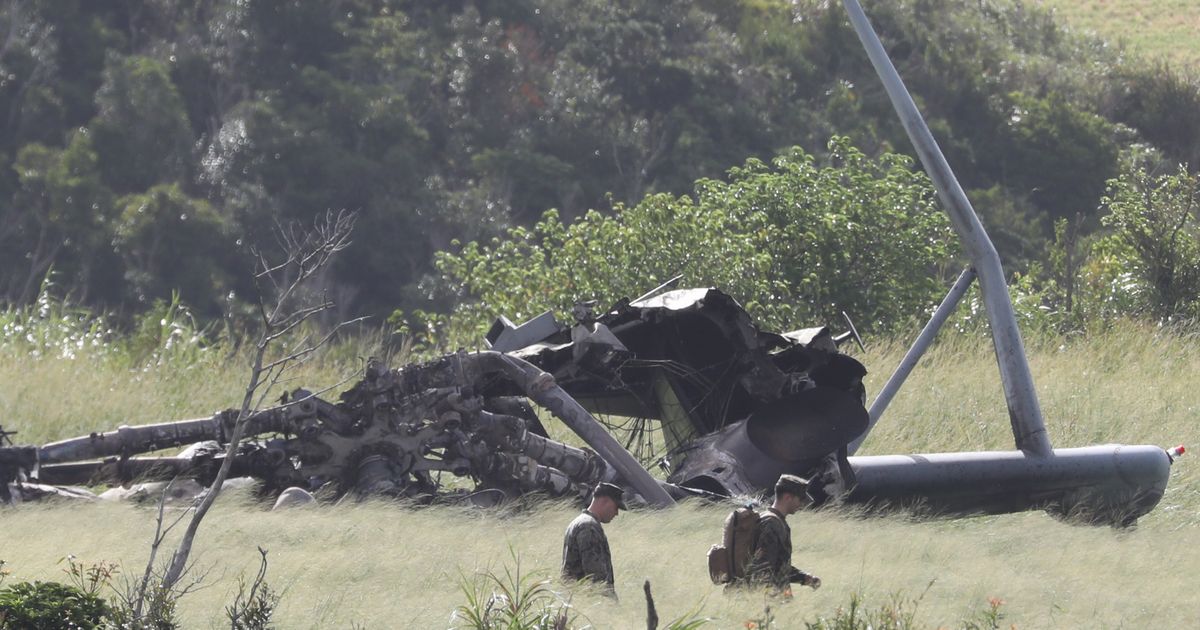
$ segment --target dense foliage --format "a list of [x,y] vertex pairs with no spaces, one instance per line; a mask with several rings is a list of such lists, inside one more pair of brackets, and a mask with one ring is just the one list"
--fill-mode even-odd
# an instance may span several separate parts
[[940,290],[940,265],[949,259],[953,240],[946,216],[938,210],[929,180],[911,169],[911,160],[891,153],[872,161],[840,137],[830,143],[829,164],[822,165],[798,148],[768,165],[754,159],[730,171],[729,180],[701,180],[692,196],[652,195],[631,208],[618,203],[611,216],[593,211],[567,227],[550,211],[531,229],[515,228],[489,244],[467,243],[458,253],[441,252],[436,262],[447,290],[456,297],[478,297],[478,301],[461,299],[452,319],[455,333],[477,331],[497,312],[519,321],[551,308],[563,315],[577,299],[597,299],[603,309],[622,297],[634,297],[680,273],[688,286],[719,286],[741,301],[756,319],[772,329],[787,329],[840,320],[839,311],[854,313],[861,327],[878,330],[900,321],[896,314],[918,315]]
[[19,582],[0,589],[0,628],[18,630],[58,630],[64,628],[90,629],[103,627],[104,619],[110,612],[110,607],[104,599],[92,593],[87,593],[76,587],[55,582]]
[[[589,212],[649,204],[702,205],[703,181],[751,158],[766,162],[796,146],[823,160],[830,136],[843,134],[870,156],[911,150],[838,3],[817,1],[476,0],[435,3],[389,0],[286,3],[263,0],[146,1],[26,0],[0,6],[0,300],[9,305],[31,304],[49,272],[77,303],[130,315],[177,294],[203,318],[215,318],[253,291],[241,251],[281,220],[307,220],[331,207],[362,211],[356,244],[325,282],[351,313],[448,308],[420,288],[437,250],[533,225],[551,207],[565,226]],[[892,0],[865,3],[873,21],[1011,267],[1044,260],[1053,219],[1080,216],[1083,234],[1101,228],[1096,208],[1124,148],[1137,140],[1156,145],[1172,163],[1200,161],[1200,96],[1194,84],[1165,68],[1142,64],[1099,42],[1075,37],[1043,12],[1014,1]],[[809,268],[772,270],[778,282],[802,281]],[[802,245],[826,250],[838,241]]]
[[1178,315],[1194,318],[1200,315],[1200,176],[1188,173],[1182,167],[1173,173],[1154,175],[1141,168],[1136,168],[1124,179],[1113,181],[1103,202],[1108,212],[1104,222],[1115,230],[1109,238],[1110,247],[1121,258],[1122,268],[1135,277],[1144,293],[1138,296],[1141,308],[1159,317]]

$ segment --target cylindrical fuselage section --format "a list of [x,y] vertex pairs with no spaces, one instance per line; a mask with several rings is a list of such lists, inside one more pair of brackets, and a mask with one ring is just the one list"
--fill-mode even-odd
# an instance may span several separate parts
[[847,497],[847,502],[881,505],[917,506],[931,512],[947,514],[1002,513],[1047,507],[1062,514],[1112,522],[1128,522],[1148,512],[1162,497],[1169,475],[1170,461],[1163,449],[1156,446],[1103,445],[1079,448],[1055,449],[1050,457],[1028,456],[1020,451],[980,452],[849,457],[856,483]]

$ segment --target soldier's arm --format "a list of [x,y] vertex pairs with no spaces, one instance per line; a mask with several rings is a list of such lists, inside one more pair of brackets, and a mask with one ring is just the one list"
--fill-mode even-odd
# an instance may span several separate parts
[[789,568],[789,576],[788,581],[792,583],[798,583],[805,586],[809,586],[815,589],[820,587],[820,578],[814,575],[807,573],[793,566]]

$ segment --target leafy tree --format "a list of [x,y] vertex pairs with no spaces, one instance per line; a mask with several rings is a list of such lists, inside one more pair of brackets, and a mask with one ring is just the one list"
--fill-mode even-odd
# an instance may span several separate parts
[[[515,226],[533,226],[550,207],[569,225],[591,209],[636,208],[650,195],[693,195],[696,183],[752,158],[767,162],[799,145],[819,163],[829,159],[828,137],[846,136],[869,157],[912,149],[840,5],[822,0],[665,0],[485,0],[439,3],[404,0],[336,0],[325,2],[23,0],[0,5],[0,290],[6,303],[32,300],[45,269],[55,266],[78,301],[131,314],[149,307],[136,297],[203,285],[110,248],[118,226],[111,200],[171,186],[189,200],[203,200],[245,239],[264,238],[277,221],[302,220],[340,207],[360,212],[357,243],[321,281],[355,312],[451,308],[426,290],[434,253],[456,240],[485,242]],[[1061,27],[1050,12],[1015,0],[864,0],[872,21],[964,185],[971,193],[1010,270],[1046,269],[1053,218],[1093,214],[1121,147],[1151,141],[1173,161],[1197,165],[1200,89],[1193,78]],[[47,175],[70,154],[75,183]],[[215,253],[214,270],[236,265],[234,253]],[[91,216],[65,209],[84,200]],[[1094,220],[1083,223],[1081,238],[1099,228]]]
[[1113,126],[1098,116],[1073,105],[1060,98],[1031,98],[1022,94],[1015,94],[1011,97],[1011,112],[1006,123],[1006,142],[1010,144],[1007,150],[996,155],[1002,179],[1011,188],[1026,194],[1050,218],[1070,217],[1080,213],[1091,216],[1106,182],[1117,174],[1118,152]]
[[1100,102],[1099,112],[1109,118],[1136,129],[1144,139],[1162,151],[1174,162],[1187,164],[1192,172],[1200,168],[1200,76],[1185,69],[1171,68],[1163,61],[1149,61],[1114,65]]
[[832,163],[820,167],[813,157],[796,148],[770,165],[754,160],[729,172],[729,181],[703,180],[697,183],[695,198],[654,194],[633,207],[616,204],[612,217],[593,211],[567,226],[551,211],[532,229],[514,228],[488,244],[470,242],[456,252],[440,252],[436,261],[443,287],[461,300],[450,323],[450,335],[480,335],[489,318],[501,313],[520,321],[548,308],[564,311],[577,299],[598,299],[603,303],[634,296],[680,272],[690,286],[719,286],[738,299],[767,326],[778,329],[834,320],[841,309],[851,313],[868,329],[882,330],[918,313],[935,300],[940,288],[938,269],[952,251],[949,223],[936,206],[928,179],[911,170],[911,160],[892,154],[872,161],[839,137],[830,142]]
[[[774,258],[775,285],[790,288],[792,299],[812,305],[797,308],[797,313],[833,322],[839,311],[847,311],[869,329],[885,329],[919,314],[940,290],[940,268],[948,262],[955,242],[946,217],[936,203],[931,184],[923,174],[913,171],[912,159],[891,153],[872,160],[842,138],[834,138],[828,145],[831,164],[819,167],[813,158],[797,150],[774,161],[777,177],[752,160],[745,168],[731,170],[730,188],[717,191],[718,199],[735,207],[745,205],[765,214],[773,230],[766,243]],[[706,192],[702,184],[700,195],[703,204]],[[791,325],[804,323],[793,319]]]
[[65,149],[59,150],[37,144],[28,145],[19,152],[15,165],[20,183],[13,212],[0,234],[0,242],[6,241],[6,256],[13,264],[6,280],[8,299],[21,303],[32,301],[47,271],[53,266],[74,282],[69,288],[76,291],[84,301],[92,281],[103,287],[108,269],[102,262],[107,261],[106,223],[112,211],[112,193],[101,181],[98,159],[87,131],[78,131]]
[[117,193],[142,192],[155,184],[175,182],[186,178],[190,159],[191,133],[182,99],[171,80],[165,64],[147,57],[123,57],[111,56],[105,70],[103,83],[95,95],[99,112],[92,124],[95,149],[102,159],[101,166],[106,183]]
[[148,303],[171,298],[174,291],[208,317],[220,317],[224,303],[223,297],[233,287],[232,270],[227,270],[228,261],[234,260],[234,239],[230,222],[205,201],[189,198],[175,185],[158,185],[142,194],[124,196],[117,203],[118,211],[112,244],[125,262],[125,278],[138,303]]
[[970,190],[967,195],[1001,258],[1008,266],[1026,270],[1032,263],[1043,261],[1047,251],[1047,217],[1023,197],[1015,197],[997,185],[985,190]]
[[1108,213],[1103,222],[1113,229],[1110,247],[1145,290],[1142,306],[1157,317],[1164,318],[1175,316],[1200,317],[1200,174],[1190,173],[1181,166],[1175,173],[1155,175],[1138,166],[1132,166],[1121,178],[1111,181],[1102,205]]

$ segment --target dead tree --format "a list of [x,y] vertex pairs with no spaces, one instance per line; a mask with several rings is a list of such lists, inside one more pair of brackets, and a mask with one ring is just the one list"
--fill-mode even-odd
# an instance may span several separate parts
[[[344,212],[328,213],[317,220],[312,228],[306,229],[297,225],[279,226],[277,233],[278,254],[273,255],[255,248],[255,280],[259,295],[259,311],[262,329],[255,344],[249,376],[237,417],[229,436],[224,459],[208,490],[194,508],[187,526],[157,586],[160,591],[171,592],[187,571],[190,554],[201,523],[219,494],[241,442],[247,418],[267,400],[286,374],[298,366],[332,338],[340,329],[359,320],[344,321],[319,334],[304,331],[304,323],[334,305],[326,295],[307,295],[307,283],[329,265],[335,255],[349,245],[356,214]],[[153,573],[153,555],[163,538],[157,535],[147,576]],[[271,358],[278,348],[278,358]]]

